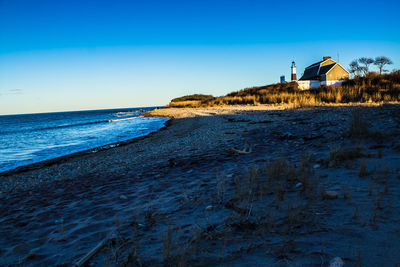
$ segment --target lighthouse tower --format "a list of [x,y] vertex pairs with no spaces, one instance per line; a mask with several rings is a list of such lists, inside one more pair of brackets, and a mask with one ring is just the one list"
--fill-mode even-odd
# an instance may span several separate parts
[[294,60],[292,63],[291,70],[291,81],[295,81],[297,80],[296,73],[296,68]]

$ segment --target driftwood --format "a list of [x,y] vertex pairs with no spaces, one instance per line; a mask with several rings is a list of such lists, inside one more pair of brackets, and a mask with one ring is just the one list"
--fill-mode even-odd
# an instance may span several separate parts
[[107,242],[110,238],[110,236],[115,232],[113,231],[112,231],[99,243],[83,257],[73,266],[78,267],[84,266],[99,250],[107,243]]
[[248,154],[252,152],[252,150],[251,146],[248,141],[247,139],[245,142],[245,144],[243,150],[241,150],[234,148],[230,148],[228,151],[228,153],[233,154]]

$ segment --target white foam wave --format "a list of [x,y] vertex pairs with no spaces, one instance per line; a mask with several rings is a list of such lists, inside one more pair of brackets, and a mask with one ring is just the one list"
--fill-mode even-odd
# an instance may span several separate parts
[[130,117],[128,118],[116,119],[112,120],[108,120],[108,122],[115,122],[129,120],[135,119],[138,117]]

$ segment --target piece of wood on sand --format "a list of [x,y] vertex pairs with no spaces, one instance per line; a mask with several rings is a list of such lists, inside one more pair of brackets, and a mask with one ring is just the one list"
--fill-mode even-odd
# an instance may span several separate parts
[[108,235],[91,250],[77,262],[76,262],[74,266],[79,267],[83,266],[99,251],[107,242],[110,238],[110,237],[114,232],[115,231],[111,231]]
[[245,144],[243,150],[241,150],[234,148],[230,148],[227,152],[230,154],[248,154],[252,152],[252,149],[250,144],[247,139],[245,142]]

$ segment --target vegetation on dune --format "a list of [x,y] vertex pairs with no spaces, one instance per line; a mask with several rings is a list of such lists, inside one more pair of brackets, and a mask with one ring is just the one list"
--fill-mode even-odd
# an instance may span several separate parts
[[322,104],[337,103],[363,103],[400,101],[400,71],[395,71],[387,74],[381,74],[373,72],[363,73],[363,76],[357,75],[352,79],[344,80],[340,86],[322,86],[316,89],[306,90],[299,90],[296,82],[274,84],[270,85],[247,88],[239,91],[230,93],[225,96],[215,97],[208,95],[193,95],[173,99],[169,105],[171,107],[207,107],[229,105],[247,105],[270,104],[292,104],[296,107],[301,107],[314,106]]
[[199,107],[204,103],[205,103],[210,100],[214,99],[215,98],[211,95],[197,94],[193,94],[195,95],[189,95],[172,99],[168,106],[171,107]]
[[171,102],[189,101],[204,101],[209,100],[215,98],[212,95],[196,94],[192,95],[189,95],[181,97],[176,98],[171,100]]

